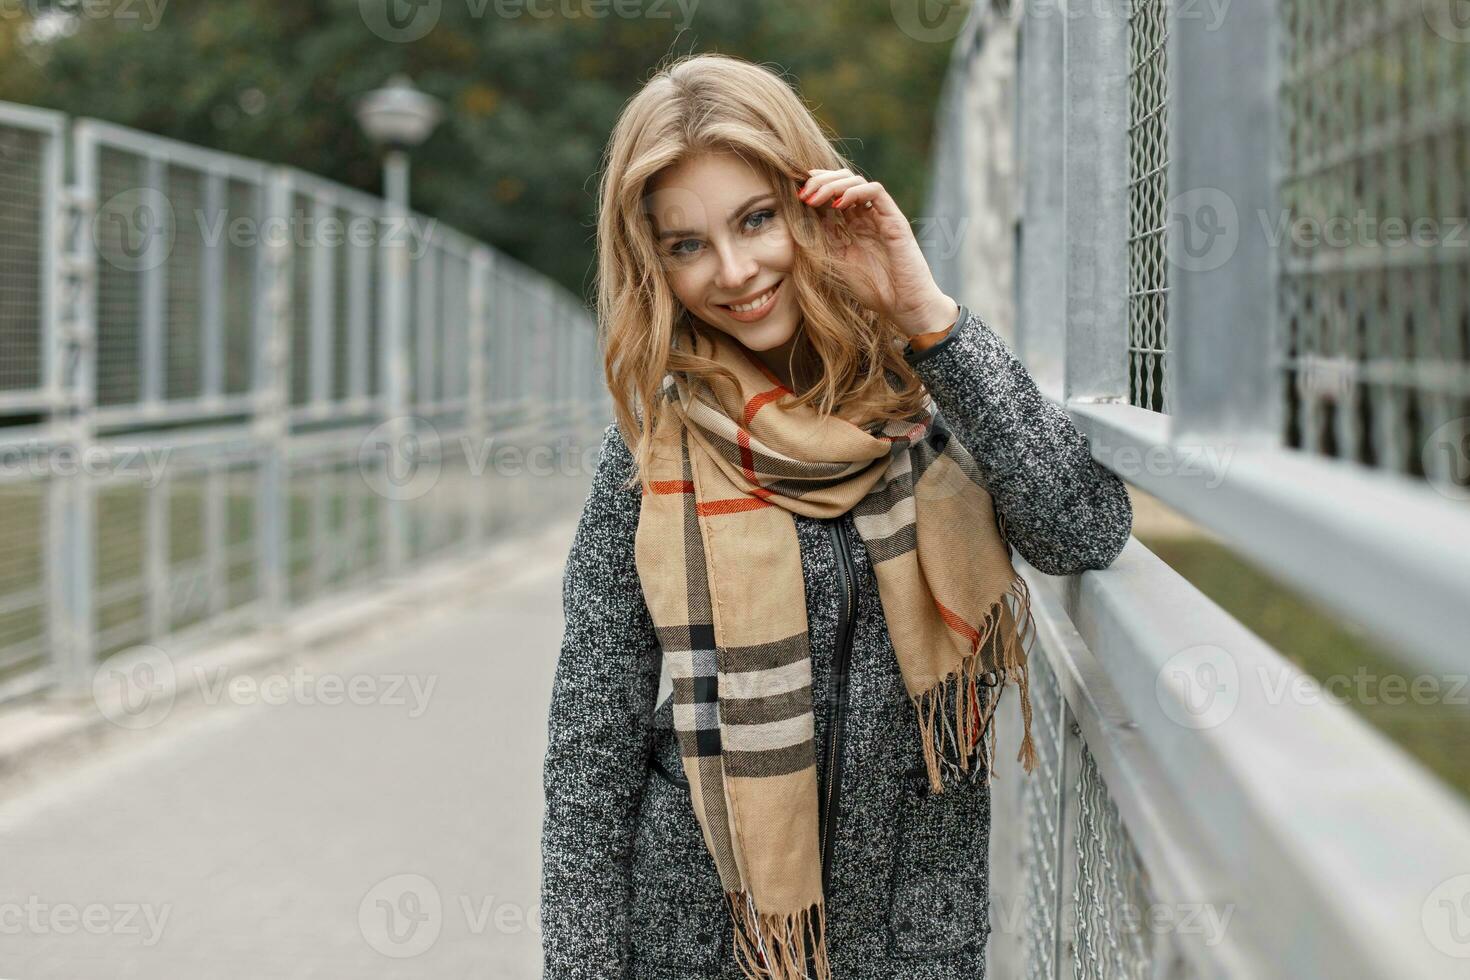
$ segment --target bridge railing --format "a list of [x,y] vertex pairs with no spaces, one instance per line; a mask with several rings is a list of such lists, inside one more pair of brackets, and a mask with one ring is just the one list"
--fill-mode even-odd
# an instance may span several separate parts
[[[43,692],[86,696],[104,660],[141,646],[179,656],[239,628],[281,625],[301,607],[446,555],[464,555],[575,504],[593,458],[597,422],[611,414],[599,379],[593,323],[578,298],[506,255],[418,212],[397,221],[381,199],[304,172],[209,150],[102,122],[0,102],[0,558],[0,701]],[[402,332],[392,331],[388,314],[394,249],[407,253]]]
[[[1470,670],[1470,332],[1470,183],[1465,178],[1470,37],[1447,3],[1333,4],[1256,0],[1203,4],[1139,0],[1028,4],[981,0],[958,40],[943,98],[929,216],[952,227],[924,244],[943,286],[988,319],[1088,438],[1097,461],[1215,535],[1270,576],[1370,632],[1406,669],[1398,679],[1450,701]],[[1163,977],[1443,976],[1463,970],[1470,948],[1470,808],[1448,788],[1135,540],[1109,570],[1058,580],[1028,569],[1037,619],[1032,692],[1042,769],[1025,779],[1011,766],[1020,713],[1005,699],[993,801],[990,965],[995,976],[1039,978]]]

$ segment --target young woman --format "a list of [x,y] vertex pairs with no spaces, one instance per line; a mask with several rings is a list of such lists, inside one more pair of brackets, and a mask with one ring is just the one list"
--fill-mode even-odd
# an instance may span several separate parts
[[[695,55],[668,64],[626,106],[611,137],[599,194],[599,313],[607,378],[616,409],[565,568],[565,631],[548,715],[541,913],[546,978],[944,980],[983,978],[988,924],[989,787],[996,701],[1009,682],[1018,690],[1024,723],[1018,776],[1035,765],[1025,664],[1031,624],[1025,584],[1011,564],[1012,546],[1038,570],[1059,576],[1108,567],[1129,539],[1133,512],[1123,483],[1098,463],[1065,413],[1046,401],[1004,342],[935,284],[906,219],[882,185],[853,172],[792,88],[764,67],[721,55]],[[662,666],[668,668],[673,694],[655,710]]]

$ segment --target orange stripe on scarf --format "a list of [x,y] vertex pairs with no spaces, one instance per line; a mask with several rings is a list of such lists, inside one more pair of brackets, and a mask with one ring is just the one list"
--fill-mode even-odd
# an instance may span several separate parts
[[719,516],[775,506],[769,502],[748,497],[702,502],[697,505],[697,513],[701,516]]
[[950,629],[964,637],[969,641],[972,649],[980,638],[980,633],[960,616],[948,608],[935,597],[934,603],[942,619]]

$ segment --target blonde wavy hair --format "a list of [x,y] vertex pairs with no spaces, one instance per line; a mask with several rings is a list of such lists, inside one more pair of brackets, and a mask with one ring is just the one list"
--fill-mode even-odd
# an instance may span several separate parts
[[[795,90],[768,68],[726,54],[708,53],[678,57],[662,65],[624,107],[612,131],[600,176],[597,230],[597,320],[604,371],[620,428],[646,493],[651,491],[646,473],[653,449],[652,424],[666,374],[682,372],[692,380],[732,374],[712,359],[694,355],[693,335],[703,326],[676,300],[667,281],[646,199],[655,177],[690,156],[733,151],[766,178],[777,194],[779,215],[795,239],[794,261],[788,277],[803,316],[792,360],[793,377],[813,380],[800,395],[783,396],[778,405],[788,408],[814,404],[823,417],[834,413],[856,424],[913,417],[923,406],[927,393],[901,352],[903,335],[895,325],[859,304],[846,285],[861,274],[834,251],[829,235],[843,236],[841,215],[808,207],[796,194],[809,169],[856,169],[839,153]],[[822,221],[835,221],[835,229],[822,229]]]

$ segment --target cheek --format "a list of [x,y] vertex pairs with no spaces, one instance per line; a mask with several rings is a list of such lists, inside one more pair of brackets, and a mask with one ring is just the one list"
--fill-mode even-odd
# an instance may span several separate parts
[[669,273],[667,280],[671,290],[679,301],[686,307],[693,307],[698,305],[704,292],[703,278],[695,269],[687,268]]
[[788,271],[794,262],[795,243],[788,230],[783,226],[775,229],[760,239],[756,252],[758,260],[767,267],[781,271]]

